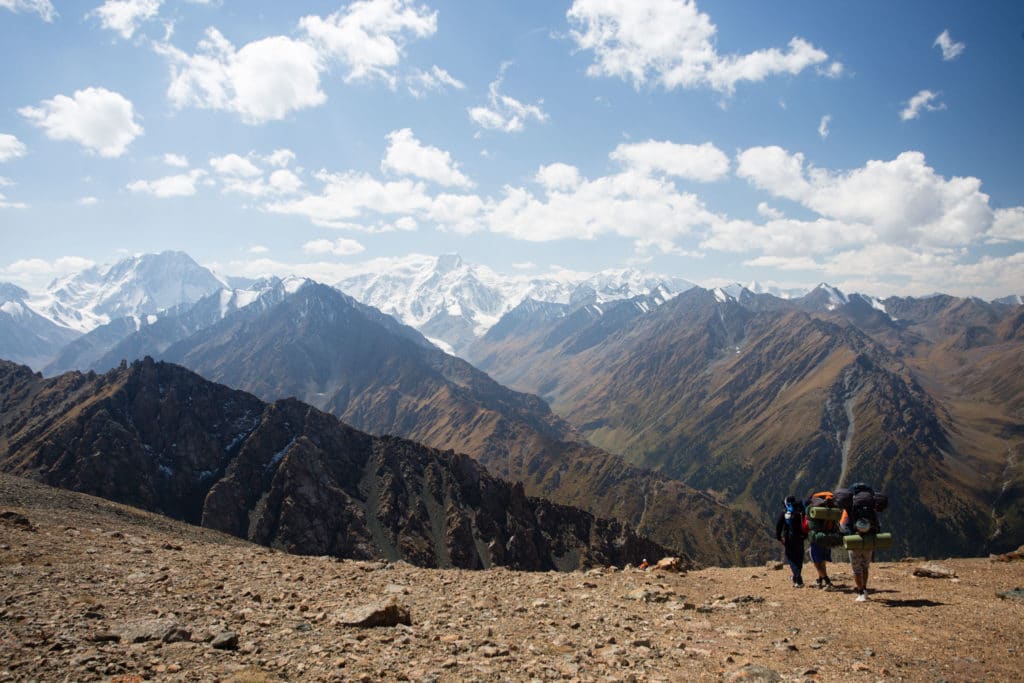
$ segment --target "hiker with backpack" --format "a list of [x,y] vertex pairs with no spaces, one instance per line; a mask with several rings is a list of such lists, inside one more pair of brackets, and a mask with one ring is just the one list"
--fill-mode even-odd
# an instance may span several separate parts
[[848,550],[857,593],[856,601],[863,602],[868,601],[868,592],[867,585],[874,549],[890,547],[892,537],[888,534],[881,534],[878,512],[886,510],[888,499],[886,495],[874,492],[868,484],[856,483],[848,489],[839,489],[835,491],[834,500],[844,511],[839,525],[844,535],[844,546]]
[[785,558],[791,569],[794,588],[803,588],[802,569],[804,554],[804,540],[807,535],[807,526],[803,503],[791,494],[784,501],[784,509],[780,514],[776,524],[775,537],[784,547]]
[[841,542],[838,519],[840,511],[836,508],[832,491],[820,491],[812,494],[805,504],[808,520],[810,558],[817,572],[816,587],[825,590],[832,590],[834,586],[827,572],[827,562],[831,561],[831,547]]

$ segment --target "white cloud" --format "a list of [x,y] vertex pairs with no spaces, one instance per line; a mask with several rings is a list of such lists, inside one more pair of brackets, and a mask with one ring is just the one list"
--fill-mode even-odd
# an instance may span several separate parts
[[296,174],[287,169],[278,169],[271,173],[266,181],[262,177],[250,178],[235,176],[226,176],[221,179],[224,192],[250,195],[256,197],[289,195],[298,193],[303,188],[303,182]]
[[185,156],[172,153],[166,153],[163,157],[164,163],[170,166],[180,168],[187,168],[189,165],[189,161]]
[[643,143],[621,144],[610,154],[611,158],[644,173],[661,172],[667,175],[704,182],[708,182],[720,179],[729,172],[729,158],[711,142],[695,145],[650,140]]
[[271,173],[268,180],[268,185],[271,191],[276,194],[292,194],[300,191],[303,186],[303,181],[293,172],[287,169],[278,169]]
[[33,124],[43,129],[48,137],[57,140],[73,140],[104,157],[119,157],[133,140],[144,132],[142,128],[135,120],[132,103],[119,93],[102,88],[92,87],[75,92],[72,98],[59,94],[51,100],[43,100],[38,107],[22,107],[18,112]]
[[346,81],[380,78],[394,88],[397,81],[394,72],[403,55],[405,43],[408,37],[421,38],[433,35],[437,29],[437,12],[408,0],[358,0],[325,18],[313,15],[302,18],[299,25],[323,54],[338,61],[347,67]]
[[428,92],[442,92],[449,87],[460,90],[465,88],[465,84],[452,76],[445,70],[434,64],[430,71],[422,71],[416,68],[411,75],[407,77],[406,82],[410,94],[417,98],[425,97]]
[[4,194],[0,192],[0,209],[24,209],[28,208],[28,205],[22,202],[16,202],[8,200]]
[[922,109],[928,111],[938,111],[946,108],[945,103],[932,104],[940,94],[927,90],[921,90],[907,102],[907,107],[900,112],[900,118],[904,121],[917,119]]
[[506,62],[501,68],[498,78],[489,85],[488,106],[471,107],[468,111],[471,120],[482,128],[507,132],[517,132],[523,129],[527,121],[534,120],[542,123],[548,121],[548,115],[540,108],[544,101],[538,100],[536,104],[527,104],[499,92],[504,72],[508,65]]
[[[805,165],[804,157],[776,147],[747,149],[740,154],[737,174],[778,197],[794,200],[819,216],[812,220],[782,220],[781,215],[761,211],[770,220],[762,226],[739,220],[716,225],[703,247],[739,251],[758,250],[768,255],[792,258],[809,253],[822,254],[841,249],[859,253],[872,244],[913,251],[931,265],[938,256],[985,241],[1004,241],[1024,238],[1024,207],[993,210],[978,178],[968,177],[943,178],[928,166],[921,152],[903,152],[891,161],[868,161],[863,167],[840,173]],[[873,272],[881,272],[882,262],[878,262]]]
[[833,62],[827,66],[829,67],[819,67],[818,73],[829,78],[836,79],[842,76],[845,70],[844,65],[840,62]]
[[308,253],[315,254],[330,254],[336,256],[342,257],[354,255],[365,251],[365,247],[356,240],[344,238],[339,238],[335,240],[319,239],[308,242],[303,245],[303,250]]
[[823,139],[826,139],[829,135],[829,127],[832,117],[828,113],[821,118],[818,129],[819,136]]
[[278,149],[263,158],[266,163],[274,167],[283,168],[287,166],[295,160],[295,153],[288,149],[282,149]]
[[126,188],[133,192],[148,194],[160,198],[166,198],[190,196],[195,195],[197,182],[206,176],[207,172],[201,169],[194,169],[188,173],[169,176],[150,181],[140,180],[129,183]]
[[234,153],[219,157],[211,158],[209,163],[218,174],[246,178],[251,178],[263,175],[262,171],[249,160]]
[[367,174],[355,172],[332,174],[322,171],[316,176],[325,184],[321,195],[308,195],[299,199],[267,204],[264,209],[272,213],[305,216],[315,224],[327,227],[351,229],[355,220],[372,214],[385,215],[395,214],[405,215],[428,210],[432,203],[422,182],[415,182],[407,179],[391,182],[382,182]]
[[7,9],[13,12],[36,12],[45,22],[52,22],[58,15],[50,0],[0,0],[0,8]]
[[105,3],[88,14],[98,16],[104,28],[117,31],[124,39],[130,39],[140,24],[155,17],[159,10],[163,0],[106,0]]
[[83,206],[92,206],[98,204],[99,199],[93,196],[85,196],[80,198],[77,202],[78,205]]
[[580,49],[593,51],[595,62],[588,67],[587,75],[616,77],[631,82],[637,89],[651,82],[667,89],[707,87],[729,95],[740,81],[759,81],[776,74],[798,74],[807,67],[825,63],[829,55],[800,37],[792,37],[786,50],[772,48],[741,55],[719,55],[715,45],[716,28],[707,14],[700,12],[693,0],[575,0],[566,15],[574,28],[569,33]]
[[519,270],[533,270],[537,268],[536,264],[532,262],[521,262],[517,263],[513,263],[512,268]]
[[440,185],[467,188],[473,186],[473,182],[460,171],[457,164],[452,159],[450,153],[435,147],[424,145],[416,138],[411,129],[406,128],[393,131],[386,136],[388,143],[385,157],[381,163],[381,171],[398,175],[410,175],[434,182]]
[[249,247],[248,252],[254,254],[270,253],[270,249],[263,245],[253,245]]
[[535,181],[549,191],[563,191],[572,190],[579,186],[581,178],[578,168],[567,164],[558,162],[540,167],[535,177]]
[[24,156],[27,150],[25,145],[15,136],[10,134],[0,134],[0,162],[5,162],[12,159]]
[[772,207],[765,202],[759,202],[757,209],[759,214],[771,220],[778,220],[784,218],[784,214],[780,211]]
[[4,268],[0,268],[0,281],[9,281],[23,287],[29,291],[41,291],[54,279],[82,271],[95,266],[94,262],[85,258],[74,256],[66,256],[50,261],[36,258],[19,260],[12,263]]
[[248,43],[238,50],[215,28],[209,28],[195,55],[190,55],[169,44],[160,44],[155,48],[171,62],[171,82],[167,95],[176,107],[194,106],[237,113],[246,124],[257,124],[283,119],[291,112],[322,104],[327,98],[320,88],[320,72],[324,67],[320,55],[309,44],[282,36],[276,36]]
[[934,41],[933,46],[939,47],[942,53],[943,60],[950,61],[955,59],[965,50],[966,46],[964,42],[955,42],[951,37],[948,29],[945,29]]
[[1014,208],[996,210],[992,229],[990,233],[990,240],[998,242],[1007,241],[1024,241],[1024,207],[1012,207]]

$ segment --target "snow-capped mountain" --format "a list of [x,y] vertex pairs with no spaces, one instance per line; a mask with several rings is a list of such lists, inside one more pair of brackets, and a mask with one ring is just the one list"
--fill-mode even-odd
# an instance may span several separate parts
[[37,312],[61,326],[84,333],[121,318],[132,317],[145,321],[156,314],[184,303],[191,303],[227,285],[183,252],[168,251],[123,259],[112,265],[94,267],[54,281],[44,293],[31,297],[27,303]]
[[468,264],[457,254],[436,257],[411,256],[392,269],[382,272],[365,273],[342,280],[335,286],[363,303],[377,308],[418,330],[445,350],[458,354],[476,339],[482,336],[506,314],[527,299],[545,303],[583,305],[631,298],[640,295],[656,295],[662,302],[694,286],[687,280],[628,269],[607,270],[581,278],[578,274],[545,277],[502,275],[484,266]]
[[57,325],[39,314],[26,303],[29,297],[28,291],[9,283],[0,283],[0,357],[35,367],[64,345],[73,340],[79,333]]
[[186,302],[166,311],[141,319],[135,316],[125,316],[99,326],[65,346],[57,357],[43,369],[48,376],[75,369],[92,369],[104,371],[116,365],[120,359],[133,360],[148,355],[158,356],[162,351],[181,339],[213,325],[237,311],[254,305],[263,310],[276,304],[308,282],[306,278],[292,277],[283,279],[271,277],[249,282],[249,287],[238,289],[223,289],[211,293],[194,303]]

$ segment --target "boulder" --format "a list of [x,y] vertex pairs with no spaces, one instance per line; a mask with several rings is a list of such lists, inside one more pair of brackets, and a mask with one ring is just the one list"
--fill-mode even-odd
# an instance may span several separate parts
[[956,578],[956,573],[952,570],[935,563],[927,563],[916,567],[913,571],[914,576],[927,578],[950,579]]
[[409,608],[392,599],[367,605],[340,613],[335,621],[339,625],[365,628],[380,627],[392,627],[402,624],[408,626],[412,625]]
[[653,569],[656,570],[674,572],[678,573],[684,571],[682,559],[678,557],[665,557],[660,560],[654,565]]

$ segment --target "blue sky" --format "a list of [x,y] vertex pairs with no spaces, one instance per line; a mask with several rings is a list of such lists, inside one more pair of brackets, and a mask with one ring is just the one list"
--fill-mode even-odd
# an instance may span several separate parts
[[878,296],[943,292],[987,298],[1024,293],[1024,89],[1024,2],[697,3],[680,0],[258,2],[254,0],[0,0],[0,51],[5,65],[0,100],[0,279],[38,289],[56,275],[136,253],[180,249],[227,275],[305,274],[327,282],[404,255],[453,252],[502,272],[543,273],[555,267],[581,271],[633,266],[681,276],[706,286],[755,280],[788,288],[823,282]]

